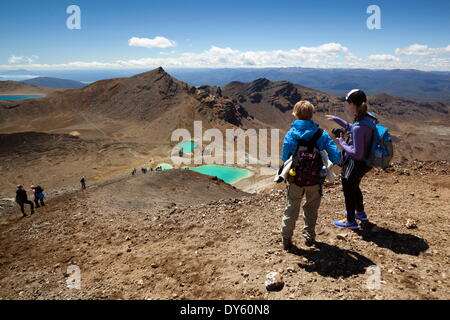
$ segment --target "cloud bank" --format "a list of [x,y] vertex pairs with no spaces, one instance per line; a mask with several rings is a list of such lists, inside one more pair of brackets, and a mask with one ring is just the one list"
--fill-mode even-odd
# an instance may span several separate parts
[[[276,67],[342,68],[395,69],[408,69],[450,71],[450,45],[442,48],[431,48],[426,45],[413,44],[405,48],[396,48],[395,55],[384,53],[374,54],[367,57],[360,57],[352,53],[350,49],[339,43],[328,43],[317,46],[302,46],[288,50],[248,51],[243,51],[227,47],[212,46],[203,52],[172,52],[154,57],[146,57],[138,59],[126,59],[109,62],[101,61],[76,61],[59,64],[41,64],[31,63],[24,65],[16,65],[20,62],[31,62],[18,57],[10,58],[10,63],[15,63],[14,67],[22,67],[30,70],[35,69],[91,69],[154,68],[160,66],[167,68],[232,68],[253,67],[257,68]],[[149,48],[160,46],[170,47],[176,45],[175,42],[162,37],[155,37],[154,39],[138,38],[129,39],[129,45]],[[12,65],[0,65],[0,69],[11,69]]]
[[426,45],[418,44],[414,44],[404,48],[400,49],[400,48],[396,49],[395,52],[397,55],[406,56],[435,56],[444,55],[450,53],[450,44],[446,47],[440,48],[430,48]]

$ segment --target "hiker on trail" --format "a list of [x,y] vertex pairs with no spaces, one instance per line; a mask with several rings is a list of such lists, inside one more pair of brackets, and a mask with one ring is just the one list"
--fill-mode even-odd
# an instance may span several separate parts
[[134,168],[131,173],[133,176],[136,175],[137,171],[137,170],[138,169]]
[[82,177],[80,181],[81,187],[83,190],[86,189],[86,181],[85,177]]
[[332,222],[334,225],[341,228],[358,229],[359,225],[356,219],[363,221],[367,221],[367,216],[364,209],[363,196],[360,186],[361,181],[365,174],[369,172],[372,168],[366,164],[364,160],[368,157],[373,137],[373,131],[368,125],[364,125],[359,122],[367,122],[375,125],[378,121],[374,115],[368,113],[368,107],[366,94],[362,90],[354,89],[348,93],[345,99],[346,103],[346,107],[354,116],[355,123],[351,124],[336,116],[326,115],[327,120],[334,121],[350,134],[347,139],[344,139],[344,133],[339,133],[338,142],[343,149],[342,168],[341,179],[345,200],[346,213],[344,215],[344,219]]
[[302,234],[306,240],[304,245],[311,246],[315,245],[315,227],[319,208],[322,196],[322,188],[321,171],[324,170],[324,164],[321,156],[320,151],[326,150],[330,159],[333,164],[337,164],[341,158],[341,153],[334,142],[325,130],[320,129],[312,119],[314,111],[314,107],[309,101],[301,101],[294,105],[293,114],[297,120],[291,124],[291,128],[284,138],[282,157],[282,161],[285,162],[292,156],[292,165],[287,186],[287,205],[283,216],[281,229],[282,233],[283,249],[288,250],[293,247],[292,238],[295,227],[299,214],[301,202],[304,195],[306,196],[306,202],[303,206],[303,212],[304,226]]
[[[38,185],[38,186],[31,185],[31,189],[34,194],[34,201],[36,208],[39,208],[41,206],[45,206],[44,199],[45,198],[44,189]],[[40,205],[39,203],[40,201]]]
[[27,192],[24,190],[22,185],[18,185],[17,188],[16,194],[16,198],[15,199],[18,204],[20,207],[23,217],[25,217],[27,216],[25,212],[24,205],[25,204],[29,204],[31,212],[30,215],[33,215],[34,213],[34,207],[33,202],[29,201],[27,196]]

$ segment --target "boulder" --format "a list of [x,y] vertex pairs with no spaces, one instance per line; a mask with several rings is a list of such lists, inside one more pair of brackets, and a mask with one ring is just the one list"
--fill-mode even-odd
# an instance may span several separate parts
[[271,272],[266,276],[267,280],[265,282],[265,286],[268,291],[280,291],[282,290],[284,286],[284,282],[282,277],[280,273],[278,272]]

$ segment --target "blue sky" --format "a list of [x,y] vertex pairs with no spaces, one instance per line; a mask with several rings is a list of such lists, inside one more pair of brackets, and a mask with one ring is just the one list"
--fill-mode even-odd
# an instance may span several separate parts
[[[421,1],[407,0],[366,1],[362,0],[269,1],[265,0],[205,0],[179,1],[140,0],[118,1],[94,0],[73,1],[57,0],[15,0],[0,2],[0,28],[1,32],[0,69],[24,68],[29,69],[137,68],[161,65],[165,67],[251,67],[284,66],[320,67],[414,68],[426,70],[450,70],[450,0]],[[66,26],[67,15],[66,8],[73,3],[81,8],[81,30],[69,30]],[[381,10],[381,30],[369,30],[365,24],[369,15],[365,12],[370,5],[378,5]],[[136,39],[133,47],[129,42],[132,37]],[[160,47],[164,41],[170,45],[165,48]]]

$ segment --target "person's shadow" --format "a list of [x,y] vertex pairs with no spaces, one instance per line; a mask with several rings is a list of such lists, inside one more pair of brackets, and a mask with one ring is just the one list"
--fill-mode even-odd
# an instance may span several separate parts
[[[363,240],[373,242],[380,247],[389,249],[398,254],[405,254],[417,256],[422,252],[426,251],[429,247],[425,240],[416,236],[409,234],[405,234],[399,233],[380,227],[373,223],[369,222],[365,222],[362,226],[363,228],[359,230],[354,230],[357,234],[361,236]],[[374,233],[374,228],[377,229]]]
[[330,277],[337,279],[341,277],[346,278],[353,275],[366,273],[366,268],[375,264],[374,262],[358,253],[353,251],[342,249],[336,246],[318,242],[317,241],[316,246],[319,250],[306,250],[296,247],[290,250],[290,253],[306,258],[309,262],[302,263],[298,263],[298,266],[304,269],[308,272],[321,274],[321,276]]

